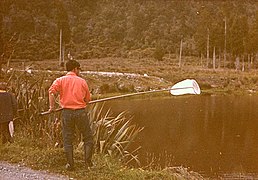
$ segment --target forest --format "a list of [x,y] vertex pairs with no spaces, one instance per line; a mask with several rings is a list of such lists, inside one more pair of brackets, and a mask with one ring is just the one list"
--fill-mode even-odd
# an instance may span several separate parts
[[[0,43],[1,65],[11,59],[19,59],[31,61],[40,61],[46,59],[58,59],[60,55],[67,60],[67,53],[77,59],[83,59],[113,57],[134,58],[154,58],[160,60],[166,55],[177,55],[182,47],[184,56],[196,56],[210,59],[216,51],[217,58],[229,61],[235,61],[237,56],[243,61],[253,61],[257,59],[258,45],[258,2],[254,0],[211,1],[187,0],[93,0],[1,0],[0,4],[1,8],[0,17]],[[211,62],[207,62],[207,66]]]

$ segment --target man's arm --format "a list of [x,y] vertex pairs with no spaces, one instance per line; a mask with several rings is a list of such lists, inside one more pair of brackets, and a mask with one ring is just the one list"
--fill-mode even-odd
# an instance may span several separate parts
[[91,98],[91,97],[90,93],[89,88],[86,82],[85,82],[84,86],[86,94],[85,92],[85,95],[84,100],[86,103],[87,104],[90,102]]
[[53,93],[49,93],[49,111],[54,111],[55,109],[55,97]]
[[55,94],[59,92],[60,84],[60,79],[58,79],[60,78],[56,79],[50,87],[48,91],[49,93],[49,111],[54,111],[55,109]]

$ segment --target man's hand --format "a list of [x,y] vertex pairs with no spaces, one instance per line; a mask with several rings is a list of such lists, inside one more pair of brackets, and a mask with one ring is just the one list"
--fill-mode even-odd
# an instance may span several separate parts
[[55,107],[50,107],[48,111],[48,112],[52,112],[55,111]]

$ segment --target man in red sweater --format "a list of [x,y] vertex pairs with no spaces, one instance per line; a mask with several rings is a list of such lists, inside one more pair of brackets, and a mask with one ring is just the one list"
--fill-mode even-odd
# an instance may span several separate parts
[[75,134],[75,124],[80,132],[82,136],[84,144],[85,162],[86,168],[92,167],[93,163],[92,164],[93,144],[93,137],[88,117],[85,108],[87,104],[90,100],[90,94],[88,86],[86,82],[83,78],[79,77],[80,70],[80,65],[77,61],[73,60],[69,60],[66,64],[66,69],[68,72],[66,75],[56,79],[53,83],[49,89],[49,101],[50,107],[49,111],[53,111],[55,108],[55,99],[54,95],[58,93],[60,94],[60,104],[63,109],[62,112],[62,130],[64,145],[64,149],[67,159],[66,170],[74,170],[73,147],[73,141]]

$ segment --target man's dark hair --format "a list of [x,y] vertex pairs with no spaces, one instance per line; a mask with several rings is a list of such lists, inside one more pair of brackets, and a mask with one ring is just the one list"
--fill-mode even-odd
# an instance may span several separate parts
[[75,60],[68,60],[66,64],[66,69],[67,71],[71,71],[75,68],[80,68],[80,66],[79,62],[78,62]]

